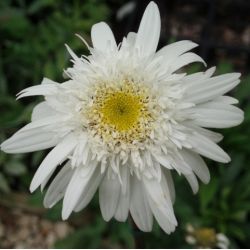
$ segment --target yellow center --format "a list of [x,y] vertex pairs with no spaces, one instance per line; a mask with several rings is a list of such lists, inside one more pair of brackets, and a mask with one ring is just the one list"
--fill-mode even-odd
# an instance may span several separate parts
[[94,94],[91,98],[91,102],[89,102],[89,108],[83,110],[88,120],[88,126],[91,131],[91,133],[94,137],[99,139],[107,145],[111,150],[118,145],[128,144],[133,145],[138,142],[142,142],[149,138],[155,118],[153,111],[152,104],[153,100],[148,89],[143,85],[125,79],[124,81],[119,84],[98,84],[94,89]]
[[197,240],[199,245],[206,248],[213,248],[216,243],[216,234],[214,230],[215,229],[207,228],[199,228],[201,229],[197,229],[194,234]]
[[123,131],[127,131],[131,129],[138,121],[142,107],[139,96],[133,95],[132,94],[121,91],[117,92],[115,92],[111,94],[107,97],[106,98],[103,103],[103,107],[100,109],[103,118],[103,122],[107,124],[113,125],[119,132]]

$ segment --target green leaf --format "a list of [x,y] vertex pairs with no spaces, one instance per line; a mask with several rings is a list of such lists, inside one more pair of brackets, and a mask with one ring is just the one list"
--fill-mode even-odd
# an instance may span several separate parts
[[32,206],[38,207],[42,207],[44,195],[41,191],[40,193],[40,190],[38,190],[32,194],[29,198],[28,203]]
[[26,166],[22,163],[18,161],[11,161],[7,163],[4,167],[6,173],[13,176],[18,176],[22,175],[26,173]]
[[222,181],[226,184],[230,184],[231,183],[238,177],[241,172],[244,165],[245,160],[245,156],[243,154],[237,155],[235,153],[232,159],[232,163],[231,161],[230,165],[225,172],[225,174]]
[[239,85],[235,90],[235,97],[240,100],[242,100],[249,97],[250,89],[250,75],[249,75],[245,77],[244,77]]
[[46,218],[52,221],[60,221],[61,219],[62,204],[61,202],[57,204],[52,208],[46,211],[45,218]]
[[44,9],[44,8],[53,6],[55,3],[55,1],[51,0],[35,0],[37,1],[32,1],[32,2],[29,7],[28,9],[28,13],[30,14],[34,14]]
[[[126,248],[134,248],[135,246],[134,237],[131,229],[127,223],[124,223],[122,224],[114,222],[113,224],[112,222],[112,232],[110,229],[110,233],[111,243],[118,245],[122,245],[121,244]],[[142,233],[140,232],[134,232],[138,234]]]
[[233,66],[231,62],[226,61],[222,61],[218,64],[216,72],[217,75],[228,73],[233,71]]
[[228,230],[231,235],[241,240],[245,240],[246,236],[247,237],[245,233],[243,228],[238,224],[235,223],[233,224],[228,225]]
[[30,27],[31,27],[28,19],[25,15],[25,11],[19,8],[10,7],[10,8],[1,9],[0,11],[0,15],[1,25],[2,32],[6,32],[9,36],[17,38],[21,38],[26,34],[28,34]]
[[201,209],[204,211],[212,200],[215,198],[215,195],[218,190],[219,186],[218,180],[214,175],[211,180],[209,184],[205,185],[202,185],[199,192],[200,201],[201,205]]

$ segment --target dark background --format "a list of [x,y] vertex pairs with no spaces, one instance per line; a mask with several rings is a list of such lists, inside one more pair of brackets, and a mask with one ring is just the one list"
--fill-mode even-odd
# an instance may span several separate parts
[[[137,247],[148,248],[170,248],[215,247],[215,243],[212,239],[214,234],[223,233],[230,241],[229,247],[250,248],[250,224],[249,220],[250,200],[250,174],[249,170],[250,146],[250,77],[249,73],[250,55],[250,1],[244,0],[182,0],[157,1],[160,9],[162,21],[162,28],[159,48],[169,43],[183,39],[193,40],[201,45],[195,51],[207,61],[209,67],[217,65],[216,74],[237,71],[242,73],[242,83],[229,94],[239,99],[239,105],[245,112],[245,122],[236,128],[221,130],[225,138],[221,144],[233,159],[230,164],[218,164],[207,160],[211,173],[211,182],[207,185],[201,184],[198,195],[193,195],[184,178],[174,175],[177,194],[177,199],[174,206],[179,225],[174,233],[168,237],[155,222],[153,233],[142,233],[137,230],[130,219],[125,223],[120,223],[113,220],[107,223],[101,218],[97,196],[85,210],[72,216],[67,222],[61,222],[61,204],[50,210],[45,210],[42,205],[42,195],[39,190],[30,196],[28,189],[31,178],[46,152],[38,152],[30,154],[7,155],[0,151],[0,248],[46,248],[50,247],[63,248],[133,248]],[[15,95],[25,87],[39,84],[44,76],[59,82],[63,82],[62,71],[70,65],[69,56],[65,49],[65,42],[79,55],[89,53],[74,33],[80,34],[90,43],[90,29],[93,24],[103,20],[110,24],[118,41],[130,31],[137,31],[142,14],[149,1],[133,1],[135,8],[122,19],[117,20],[117,11],[129,1],[119,0],[75,0],[71,1],[35,0],[2,0],[0,4],[0,141],[4,140],[29,121],[32,108],[42,99],[36,98],[28,98],[16,102]],[[189,234],[186,229],[188,224],[192,225],[195,231],[191,234],[196,240],[196,245],[189,245],[185,239]],[[187,68],[189,73],[205,69],[200,65],[195,64]],[[206,234],[201,232],[211,232]]]

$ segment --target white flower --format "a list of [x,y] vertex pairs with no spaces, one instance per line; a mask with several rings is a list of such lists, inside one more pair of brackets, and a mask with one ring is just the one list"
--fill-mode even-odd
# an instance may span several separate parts
[[65,71],[70,80],[60,84],[45,78],[40,85],[27,88],[19,93],[18,98],[43,94],[45,100],[34,108],[30,123],[21,129],[1,145],[2,150],[8,153],[25,153],[54,147],[40,165],[32,181],[30,188],[31,193],[40,186],[44,188],[58,166],[60,170],[50,185],[45,196],[44,205],[50,208],[63,198],[62,218],[66,220],[73,211],[79,211],[86,207],[99,187],[100,211],[107,222],[113,217],[119,221],[126,221],[129,211],[137,226],[143,231],[152,231],[153,215],[163,230],[167,233],[173,232],[177,224],[173,209],[175,190],[171,175],[173,169],[185,176],[194,192],[198,191],[197,177],[204,183],[209,182],[210,175],[207,167],[200,155],[224,163],[229,162],[230,158],[216,143],[222,139],[221,135],[205,128],[225,128],[240,124],[243,119],[243,112],[232,104],[238,103],[234,98],[224,95],[239,83],[240,74],[234,73],[212,77],[216,68],[211,68],[206,71],[189,75],[177,73],[180,68],[193,62],[204,62],[201,57],[189,51],[198,45],[190,41],[182,41],[171,44],[156,52],[160,34],[160,17],[157,5],[152,1],[146,9],[137,33],[130,32],[118,46],[109,26],[103,22],[93,25],[91,32],[93,48],[89,47],[90,56],[77,57],[67,45],[74,66]]
[[189,224],[186,227],[187,234],[185,238],[186,242],[191,245],[195,245],[197,248],[201,248],[212,249],[217,248],[224,249],[228,249],[230,242],[228,238],[222,233],[216,233],[215,229],[211,228],[204,227],[198,228],[194,228],[193,225]]

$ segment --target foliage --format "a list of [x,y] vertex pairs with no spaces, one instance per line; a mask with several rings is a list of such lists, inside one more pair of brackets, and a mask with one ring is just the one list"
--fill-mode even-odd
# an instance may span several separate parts
[[[250,245],[250,224],[249,220],[250,202],[250,174],[248,167],[250,160],[250,107],[249,103],[250,83],[250,75],[244,75],[241,85],[231,94],[239,99],[240,105],[245,111],[245,120],[243,124],[235,128],[222,131],[225,136],[223,146],[233,160],[227,165],[207,161],[211,171],[211,182],[206,185],[202,184],[198,194],[194,196],[189,187],[182,177],[175,175],[177,194],[175,209],[179,224],[176,232],[169,236],[165,235],[155,222],[153,233],[142,233],[137,231],[131,222],[121,223],[114,221],[107,223],[103,221],[100,214],[97,197],[91,202],[90,206],[80,213],[73,216],[70,222],[77,228],[71,235],[55,244],[55,248],[92,248],[105,247],[109,248],[122,247],[131,248],[135,247],[158,248],[179,248],[190,247],[185,243],[186,227],[187,222],[199,227],[210,227],[224,234],[230,239],[231,247],[238,247],[243,248]],[[6,0],[0,2],[0,34],[2,38],[0,43],[0,136],[1,142],[29,120],[34,99],[15,101],[14,95],[24,88],[41,82],[43,75],[58,81],[62,81],[61,69],[66,68],[69,61],[69,56],[64,47],[64,43],[68,44],[77,52],[84,54],[84,45],[72,34],[79,33],[89,42],[90,25],[102,20],[108,20],[110,12],[106,1],[90,0],[82,1],[78,0],[68,1],[36,0],[32,1],[18,0],[14,1]],[[32,176],[43,155],[39,152],[27,155],[6,155],[0,151],[0,192],[14,192],[27,191]],[[60,220],[61,204],[48,211],[45,216],[51,220]],[[234,69],[231,62],[219,62],[218,73],[225,73]],[[42,197],[39,192],[32,196],[32,204],[42,206]]]

